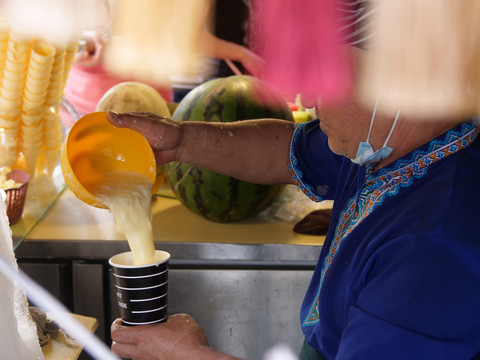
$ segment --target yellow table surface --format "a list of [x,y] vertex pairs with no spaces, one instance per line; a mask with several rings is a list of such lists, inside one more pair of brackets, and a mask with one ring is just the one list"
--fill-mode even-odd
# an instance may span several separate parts
[[[266,219],[258,218],[238,223],[217,223],[209,221],[191,212],[176,199],[164,197],[155,197],[152,202],[154,239],[159,242],[197,242],[247,244],[259,244],[263,243],[276,244],[309,245],[323,245],[324,236],[318,236],[297,234],[293,232],[294,223],[279,220],[271,221]],[[112,241],[125,240],[124,235],[116,231],[112,214],[108,210],[95,208],[84,203],[75,197],[70,190],[66,189],[58,198],[45,215],[35,226],[27,236],[26,241],[44,240],[59,241],[64,240],[103,241]]]
[[[46,345],[42,347],[42,350],[45,360],[77,360],[83,349],[82,347],[75,342],[75,340],[68,338],[63,332],[59,332],[58,334],[52,337]],[[98,322],[95,318],[74,314],[71,315],[82,324],[89,332],[93,333],[98,326]]]

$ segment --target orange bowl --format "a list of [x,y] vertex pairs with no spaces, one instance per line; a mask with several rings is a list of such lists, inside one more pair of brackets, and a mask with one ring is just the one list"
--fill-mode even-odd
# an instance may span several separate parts
[[105,112],[96,112],[85,115],[76,122],[70,130],[62,146],[61,157],[61,167],[66,183],[78,199],[90,205],[101,208],[107,208],[92,192],[99,184],[103,184],[111,177],[120,172],[129,172],[138,173],[147,177],[154,184],[156,176],[156,165],[152,148],[142,134],[127,128],[119,128],[109,123]]

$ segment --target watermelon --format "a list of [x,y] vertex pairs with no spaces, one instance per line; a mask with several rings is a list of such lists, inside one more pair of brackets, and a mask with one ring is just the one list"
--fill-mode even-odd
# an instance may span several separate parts
[[[195,213],[211,221],[218,222],[231,222],[244,220],[253,217],[266,208],[274,199],[281,189],[280,185],[265,185],[250,183],[211,171],[205,168],[177,162],[173,162],[166,165],[167,176],[173,191],[182,204]],[[172,115],[173,119],[187,121],[230,122],[251,119],[274,118],[293,121],[291,110],[285,100],[274,90],[261,81],[253,77],[245,75],[235,75],[230,77],[214,79],[204,83],[194,89],[181,101]]]

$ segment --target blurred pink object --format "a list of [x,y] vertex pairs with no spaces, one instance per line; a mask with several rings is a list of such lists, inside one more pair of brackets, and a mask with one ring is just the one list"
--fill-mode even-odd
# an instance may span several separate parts
[[352,83],[352,76],[345,48],[342,44],[344,33],[340,10],[342,5],[336,0],[255,0],[254,7],[255,17],[252,21],[253,37],[257,51],[266,63],[262,78],[283,93],[291,96],[300,93],[305,101],[310,102],[320,97],[323,104],[337,102],[350,94]]
[[7,178],[21,184],[19,187],[5,190],[7,197],[7,215],[11,226],[21,219],[25,202],[26,195],[28,184],[30,177],[27,173],[21,170],[12,170],[8,175],[7,173]]

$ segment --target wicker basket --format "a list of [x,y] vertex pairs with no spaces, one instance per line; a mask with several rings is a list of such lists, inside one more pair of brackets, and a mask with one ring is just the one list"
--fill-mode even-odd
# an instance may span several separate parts
[[6,195],[7,199],[7,214],[11,226],[21,219],[24,207],[26,196],[29,178],[30,178],[29,174],[21,170],[13,170],[7,175],[7,179],[11,179],[18,183],[22,183],[20,187],[5,190]]

